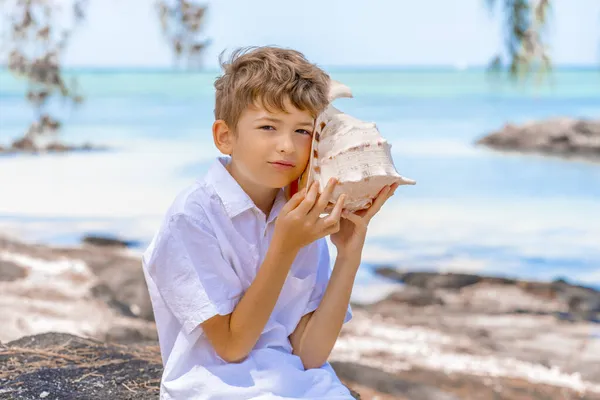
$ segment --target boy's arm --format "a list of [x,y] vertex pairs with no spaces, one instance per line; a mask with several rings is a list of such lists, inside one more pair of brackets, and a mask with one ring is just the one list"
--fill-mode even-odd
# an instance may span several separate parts
[[327,360],[340,333],[348,308],[353,285],[360,262],[360,254],[349,256],[337,256],[331,277],[320,304],[315,311],[304,316],[295,330],[290,336],[294,354],[298,355],[302,360],[305,369],[317,368],[323,365]]
[[299,192],[291,198],[281,210],[276,222],[275,233],[264,260],[254,280],[233,311],[227,315],[217,315],[203,322],[202,328],[218,355],[226,361],[235,362],[243,360],[252,349],[258,340],[274,308],[293,261],[301,248],[314,241],[337,231],[342,210],[343,195],[327,218],[320,219],[319,215],[323,212],[328,203],[336,183],[332,181],[326,187],[322,195],[318,197],[318,184],[314,183],[306,193]]
[[302,320],[290,337],[294,351],[302,360],[306,369],[319,367],[325,363],[337,339],[342,326],[350,299],[352,288],[361,259],[369,222],[381,208],[387,199],[392,196],[399,184],[395,183],[382,189],[371,206],[366,210],[362,210],[355,213],[344,212],[344,218],[349,222],[340,227],[339,231],[331,235],[331,240],[337,249],[337,256],[332,274],[320,304],[314,312]]
[[244,359],[257,342],[274,308],[287,275],[297,252],[286,249],[274,240],[269,248],[262,264],[257,273],[256,277],[231,314],[225,315],[217,315],[209,319],[202,324],[204,332],[219,356],[228,362],[238,362]]

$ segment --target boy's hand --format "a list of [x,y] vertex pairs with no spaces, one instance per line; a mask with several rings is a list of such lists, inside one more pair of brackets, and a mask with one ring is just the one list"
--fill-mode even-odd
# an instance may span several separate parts
[[343,211],[339,230],[331,235],[330,239],[337,249],[338,256],[348,257],[355,256],[360,258],[366,237],[368,225],[371,220],[382,207],[385,202],[392,196],[399,185],[394,183],[392,186],[386,186],[382,189],[373,203],[368,209],[358,211],[354,213]]
[[318,182],[314,182],[310,187],[295,194],[282,208],[276,222],[274,240],[287,251],[298,251],[303,247],[316,240],[336,232],[340,229],[340,219],[344,203],[345,195],[340,196],[333,209],[327,217],[320,218],[328,204],[337,182],[333,179],[328,182],[324,192],[320,196]]

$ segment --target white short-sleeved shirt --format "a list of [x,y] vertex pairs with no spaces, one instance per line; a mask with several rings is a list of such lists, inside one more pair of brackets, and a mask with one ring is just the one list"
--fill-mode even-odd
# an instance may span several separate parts
[[[185,400],[190,399],[232,400],[253,399],[353,399],[349,391],[341,383],[328,363],[319,368],[305,370],[299,357],[293,355],[289,338],[302,316],[316,309],[321,301],[331,273],[329,252],[325,239],[319,240],[301,249],[294,261],[272,314],[254,348],[246,359],[239,363],[227,363],[218,356],[203,333],[200,324],[218,314],[230,314],[253,280],[264,258],[273,234],[275,218],[285,203],[283,191],[279,193],[268,218],[254,204],[225,168],[229,159],[219,157],[213,164],[204,178],[197,181],[178,195],[166,214],[163,223],[143,256],[143,268],[154,311],[164,369],[161,381],[161,399]],[[349,306],[345,322],[352,318]]]

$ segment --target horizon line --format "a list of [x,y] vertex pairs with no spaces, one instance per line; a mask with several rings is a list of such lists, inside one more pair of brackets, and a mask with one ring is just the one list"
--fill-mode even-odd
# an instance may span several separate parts
[[[450,71],[455,72],[478,71],[483,71],[488,69],[489,65],[484,64],[461,66],[463,65],[443,64],[400,64],[398,65],[319,65],[319,67],[327,71],[342,72],[375,72],[379,71],[394,72],[443,72]],[[130,72],[153,73],[161,72],[170,73],[197,73],[220,72],[220,68],[215,66],[205,67],[201,66],[196,68],[187,69],[174,66],[128,65],[121,66],[113,65],[107,66],[64,66],[62,71],[69,72]],[[600,63],[598,64],[557,64],[552,67],[553,70],[570,70],[587,71],[600,70]],[[0,64],[0,71],[4,72],[8,70],[7,64]]]

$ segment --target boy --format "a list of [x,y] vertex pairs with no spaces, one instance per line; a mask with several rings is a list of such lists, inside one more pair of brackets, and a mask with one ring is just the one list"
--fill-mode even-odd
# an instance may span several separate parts
[[[330,182],[321,192],[316,184],[296,194],[287,202],[283,189],[301,175],[308,162],[315,118],[327,105],[328,75],[305,59],[300,52],[272,47],[237,50],[223,67],[225,73],[215,82],[216,94],[215,119],[212,130],[215,145],[226,157],[219,157],[204,177],[178,195],[143,258],[144,271],[154,309],[164,368],[161,384],[161,399],[329,399],[353,399],[349,391],[339,380],[327,360],[343,324],[351,318],[349,303],[351,291],[360,261],[368,223],[397,187],[385,187],[370,209],[355,213],[343,212],[343,194],[328,215],[323,214],[337,182]],[[337,258],[332,272],[325,238],[328,234],[337,249]]]

